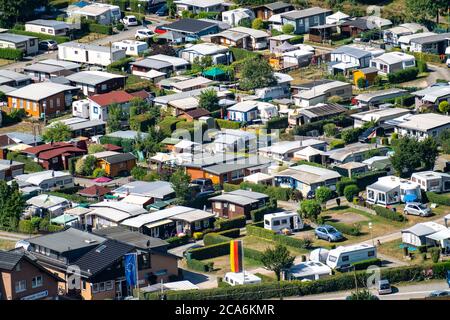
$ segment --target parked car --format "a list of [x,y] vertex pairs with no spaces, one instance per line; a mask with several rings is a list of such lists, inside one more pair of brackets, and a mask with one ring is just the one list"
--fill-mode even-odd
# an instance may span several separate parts
[[429,294],[429,297],[443,297],[450,296],[450,291],[444,290],[436,290],[438,291],[434,291]]
[[207,178],[199,178],[191,181],[192,184],[195,184],[200,186],[202,192],[209,191],[214,191],[214,186],[211,179]]
[[127,15],[129,16],[125,16],[121,21],[125,26],[136,26],[138,25],[138,21],[136,17],[137,16],[131,15]]
[[161,16],[167,16],[168,14],[168,10],[167,5],[164,5],[156,11],[156,15]]
[[53,50],[57,50],[58,46],[56,41],[52,40],[44,40],[40,42],[39,43],[39,49],[41,50],[48,51]]
[[317,239],[322,239],[326,240],[330,242],[340,241],[344,238],[341,232],[340,232],[335,228],[333,226],[327,225],[321,225],[315,229],[315,235]]
[[307,194],[306,198],[309,199],[315,199],[315,191],[310,190]]
[[420,203],[416,202],[409,202],[411,203],[406,203],[403,213],[404,212],[405,215],[411,214],[409,215],[415,215],[425,217],[430,216],[432,212],[430,208],[425,204]]
[[154,34],[151,30],[147,29],[138,29],[135,33],[135,38],[138,40],[145,40],[152,37]]
[[389,294],[392,293],[392,288],[388,280],[387,279],[383,279],[378,282],[378,285],[377,290],[379,295],[385,294]]

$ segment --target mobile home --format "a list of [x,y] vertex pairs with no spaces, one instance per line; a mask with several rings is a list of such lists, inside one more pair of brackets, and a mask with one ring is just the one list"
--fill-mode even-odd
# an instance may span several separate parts
[[287,229],[291,231],[295,231],[303,229],[304,225],[302,220],[298,213],[294,212],[278,212],[264,215],[264,228],[270,230],[274,231],[278,233],[285,229]]
[[148,49],[148,45],[146,42],[133,40],[123,40],[121,41],[112,43],[112,48],[125,50],[126,55],[133,56],[138,56]]
[[75,42],[69,42],[58,45],[58,59],[80,63],[84,63],[93,65],[106,66],[114,62],[126,57],[126,50],[105,46],[96,45],[79,43]]
[[261,278],[253,274],[243,271],[245,272],[234,273],[236,272],[229,272],[225,274],[224,281],[232,286],[241,285],[254,284],[261,283]]
[[357,244],[359,245],[344,246],[340,246],[335,249],[330,250],[327,257],[326,264],[333,269],[344,269],[350,267],[354,263],[370,259],[375,259],[377,256],[376,246],[365,244]]

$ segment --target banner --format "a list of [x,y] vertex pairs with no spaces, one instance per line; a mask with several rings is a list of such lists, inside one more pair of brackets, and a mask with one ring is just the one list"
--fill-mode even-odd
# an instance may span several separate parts
[[231,272],[240,273],[238,272],[243,272],[243,245],[242,240],[231,240],[230,243],[230,260]]
[[137,254],[135,253],[129,253],[124,256],[125,260],[125,275],[127,284],[132,287],[136,286],[137,282]]

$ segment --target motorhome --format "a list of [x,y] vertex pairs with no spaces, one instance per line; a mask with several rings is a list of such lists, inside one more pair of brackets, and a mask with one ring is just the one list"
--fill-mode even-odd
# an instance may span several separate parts
[[143,41],[131,40],[123,40],[121,41],[112,43],[112,48],[126,50],[126,55],[131,56],[138,56],[142,54],[148,49],[148,45],[147,43]]
[[304,225],[302,220],[298,213],[294,212],[278,212],[264,215],[264,228],[279,233],[286,229],[290,231],[295,231],[303,229]]
[[354,263],[370,259],[374,259],[377,258],[377,254],[376,247],[372,245],[364,244],[357,244],[359,245],[344,246],[340,246],[335,249],[330,250],[327,257],[326,264],[333,269],[345,269],[349,267]]
[[242,272],[229,272],[225,274],[224,281],[232,286],[241,285],[254,284],[261,283],[261,278],[253,274],[244,271]]

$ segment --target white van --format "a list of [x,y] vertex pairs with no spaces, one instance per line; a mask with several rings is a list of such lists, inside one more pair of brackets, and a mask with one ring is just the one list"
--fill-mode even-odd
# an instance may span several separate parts
[[298,213],[294,212],[275,212],[277,213],[265,214],[264,217],[264,228],[278,233],[282,232],[283,229],[287,229],[291,231],[297,231],[303,229],[304,225],[302,220]]
[[374,259],[377,258],[377,254],[376,247],[372,245],[364,244],[357,244],[359,245],[343,246],[339,246],[338,248],[330,250],[327,257],[326,264],[333,269],[344,269],[350,267],[352,263],[354,263],[370,259]]

